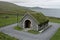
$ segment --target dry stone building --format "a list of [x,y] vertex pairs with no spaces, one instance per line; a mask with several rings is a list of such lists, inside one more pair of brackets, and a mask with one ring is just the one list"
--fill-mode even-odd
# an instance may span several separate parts
[[36,30],[39,31],[43,29],[48,26],[48,21],[49,21],[43,14],[35,13],[26,13],[22,19],[20,20],[19,25],[21,27],[24,29],[29,28],[32,30]]

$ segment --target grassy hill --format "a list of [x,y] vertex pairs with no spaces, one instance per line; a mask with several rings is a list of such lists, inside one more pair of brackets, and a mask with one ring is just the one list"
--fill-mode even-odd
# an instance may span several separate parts
[[26,9],[26,8],[21,6],[17,6],[17,5],[12,3],[0,1],[0,13],[6,13],[13,14],[14,12],[14,14],[18,13],[22,13],[21,14],[28,10],[29,11],[31,10]]
[[18,22],[17,21],[17,15],[14,14],[18,14],[16,13],[20,14],[18,17],[20,21],[21,15],[22,15],[27,11],[29,10],[27,9],[26,8],[21,6],[17,6],[17,5],[12,3],[0,1],[0,27],[4,26]]
[[[15,4],[7,2],[0,1],[0,27],[4,25],[4,26],[7,25],[14,23],[18,22],[17,21],[17,15],[16,15],[18,12],[18,19],[20,22],[20,20],[25,13],[27,12],[35,14],[38,13],[38,12],[33,11],[28,8],[29,7],[18,6]],[[40,16],[41,20],[38,21],[44,21],[42,22],[47,21],[45,19],[47,18],[40,12],[39,11]],[[35,18],[38,19],[38,17]],[[37,16],[39,15],[34,15]],[[42,17],[43,17],[43,18],[42,19]]]

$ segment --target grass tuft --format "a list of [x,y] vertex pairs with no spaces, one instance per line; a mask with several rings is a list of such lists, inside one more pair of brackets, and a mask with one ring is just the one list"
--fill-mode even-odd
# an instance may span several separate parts
[[22,31],[24,29],[18,26],[15,26],[14,29],[17,30]]
[[28,30],[29,33],[35,34],[39,34],[39,31],[33,30]]

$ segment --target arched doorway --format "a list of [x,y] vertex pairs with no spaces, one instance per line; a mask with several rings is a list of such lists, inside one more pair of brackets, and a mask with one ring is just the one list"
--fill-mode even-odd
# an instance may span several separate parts
[[26,20],[25,23],[25,28],[30,28],[31,23],[30,20]]

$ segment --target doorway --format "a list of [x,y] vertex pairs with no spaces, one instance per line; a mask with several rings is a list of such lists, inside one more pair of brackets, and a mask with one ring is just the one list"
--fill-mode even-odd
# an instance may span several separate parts
[[30,28],[31,23],[30,20],[26,20],[25,23],[25,28]]

